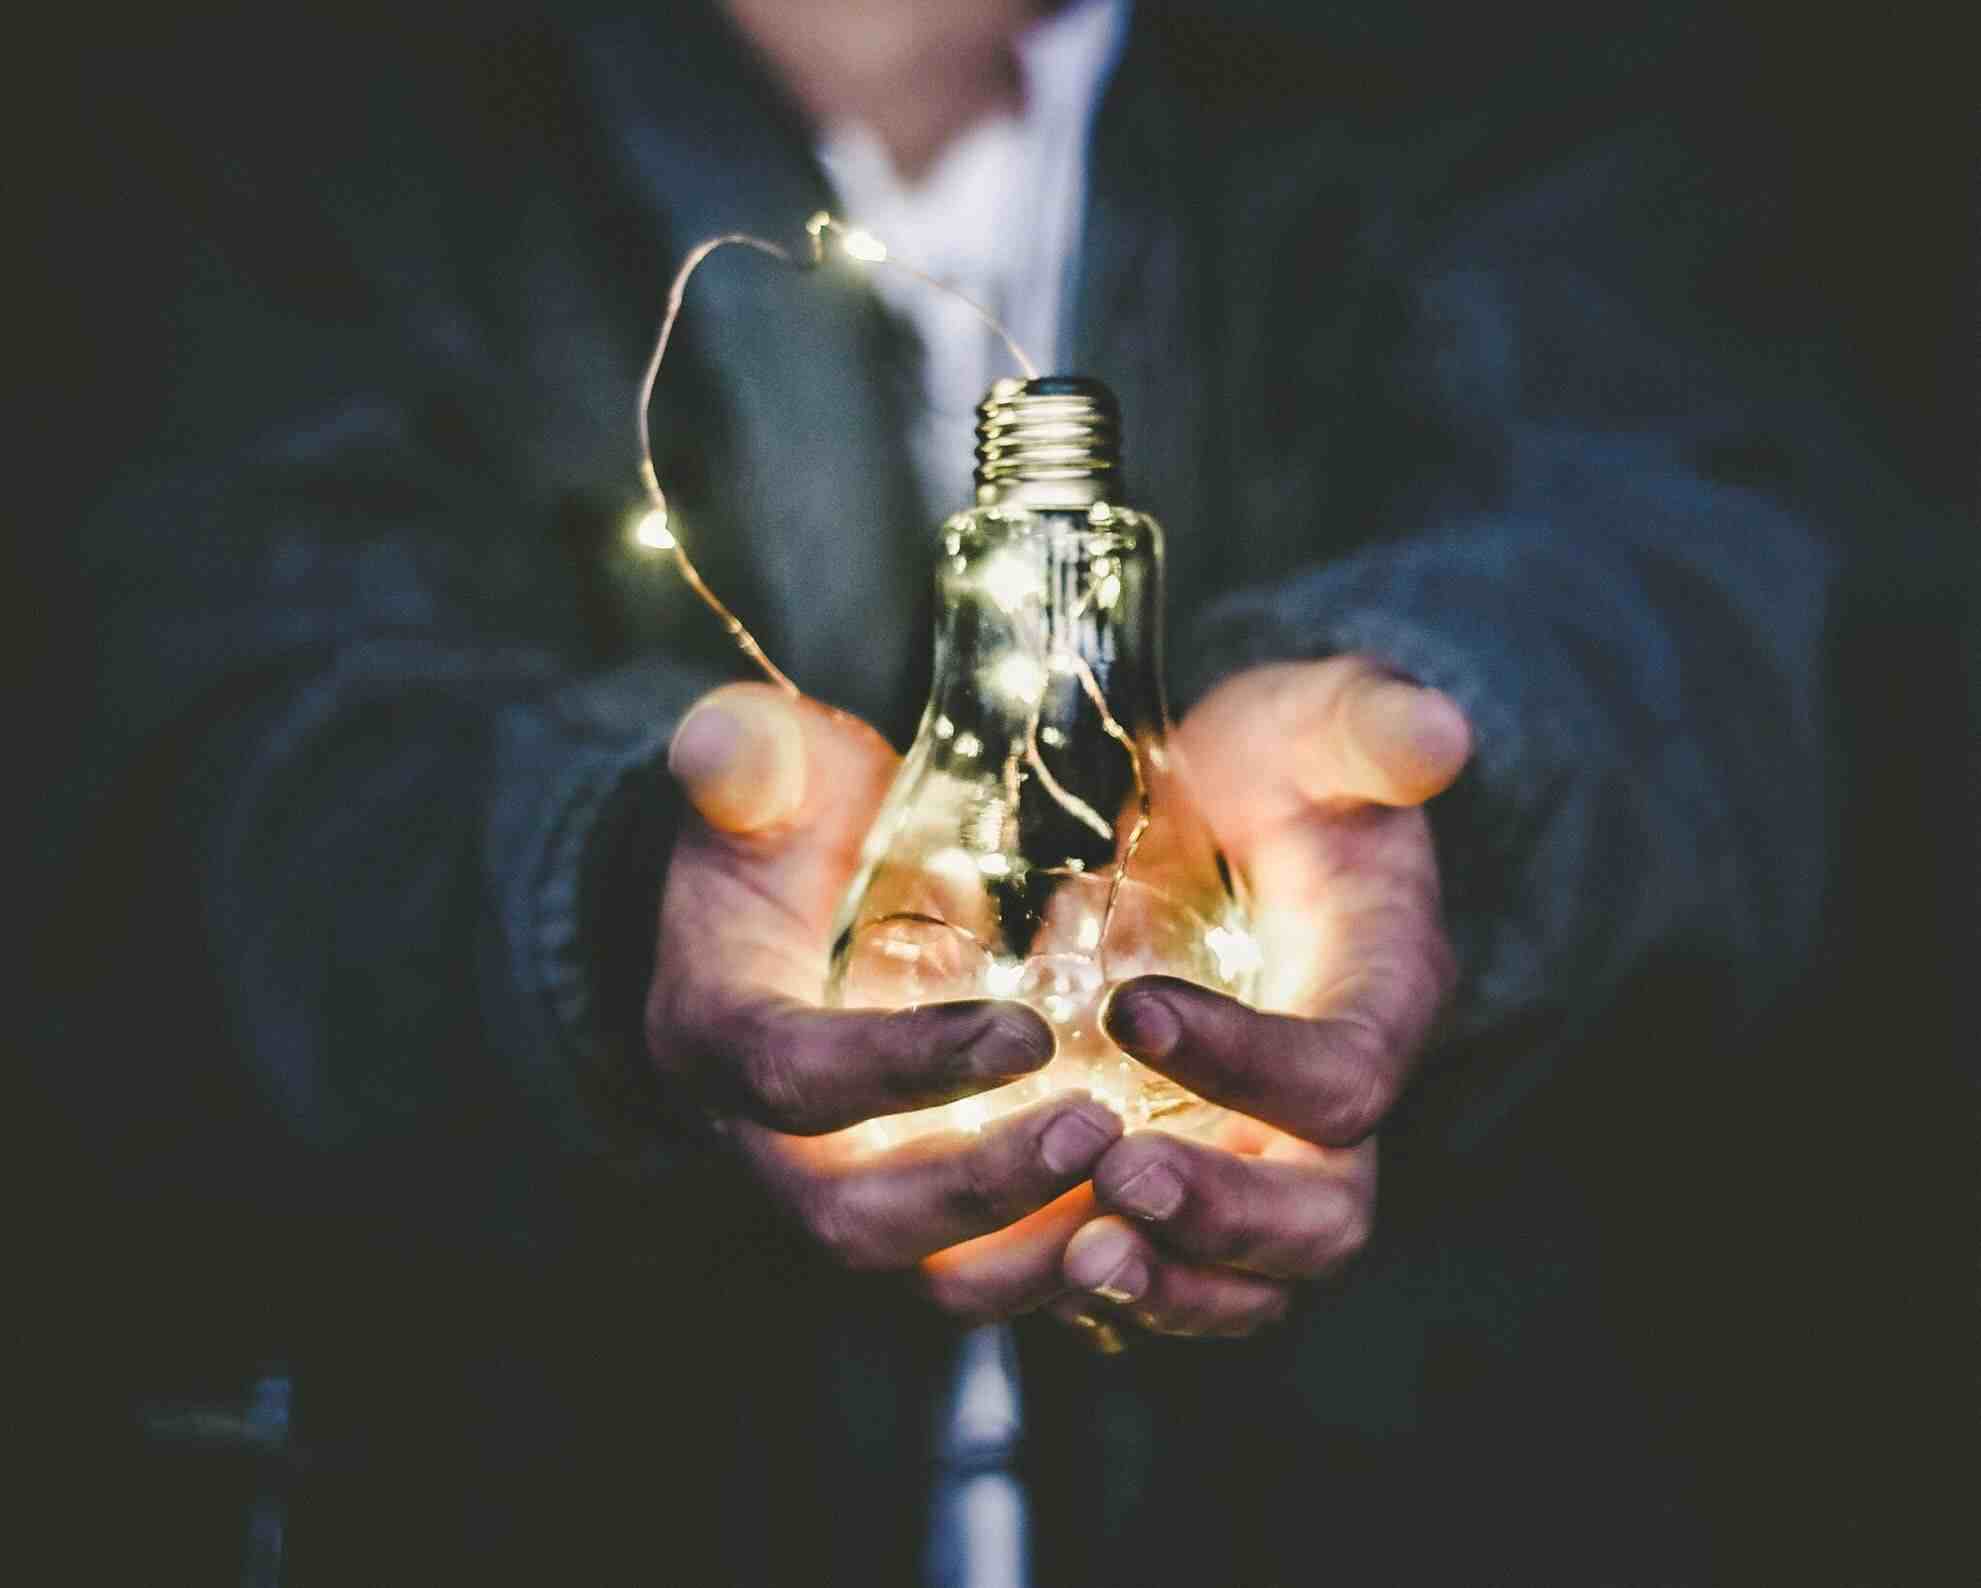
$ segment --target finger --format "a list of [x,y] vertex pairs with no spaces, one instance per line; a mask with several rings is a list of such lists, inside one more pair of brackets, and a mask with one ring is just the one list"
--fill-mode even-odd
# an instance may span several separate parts
[[[649,1006],[649,1040],[654,1052],[674,1058],[685,1043],[717,1058],[684,1066],[711,1106],[791,1134],[820,1135],[881,1115],[934,1106],[1029,1075],[1052,1058],[1055,1037],[1046,1021],[1024,1004],[991,1000],[959,1000],[890,1011],[826,1009],[783,996],[751,994],[730,998],[730,989],[696,984],[674,1002],[658,997]],[[714,1010],[697,1006],[709,998],[722,1000]]]
[[1003,1228],[936,1252],[920,1262],[915,1285],[927,1299],[959,1322],[974,1324],[999,1321],[1029,1312],[1063,1295],[1066,1289],[1060,1266],[1067,1244],[1077,1230],[1097,1215],[1092,1186],[1082,1183],[1041,1209]]
[[1182,749],[1207,807],[1224,827],[1242,831],[1278,824],[1316,802],[1417,805],[1451,784],[1470,755],[1471,735],[1465,716],[1450,697],[1400,678],[1364,657],[1344,656],[1311,663],[1282,664],[1251,669],[1225,682],[1192,711],[1180,731]]
[[[1316,1019],[1262,1011],[1177,978],[1152,976],[1121,983],[1111,994],[1102,1012],[1105,1029],[1124,1050],[1201,1096],[1275,1125],[1311,1143],[1346,1147],[1367,1138],[1395,1102],[1416,1044],[1418,1016],[1392,1018],[1381,992],[1359,1003],[1343,1000],[1340,1013]],[[1432,999],[1421,1019],[1427,1022],[1436,1005]]]
[[1333,1275],[1362,1250],[1368,1240],[1375,1188],[1374,1155],[1370,1150],[1329,1151],[1298,1144],[1295,1151],[1272,1157],[1241,1155],[1159,1132],[1138,1132],[1110,1148],[1094,1170],[1094,1192],[1103,1209],[1129,1217],[1158,1240],[1163,1252],[1200,1264],[1240,1269],[1270,1278],[1311,1279]]
[[1314,725],[1311,737],[1301,739],[1304,753],[1299,763],[1303,791],[1316,801],[1346,795],[1393,807],[1421,804],[1454,782],[1470,753],[1470,730],[1463,713],[1449,697],[1387,673],[1357,658],[1356,667],[1329,701],[1321,699],[1310,671],[1294,688],[1311,696],[1303,707]]
[[789,697],[765,684],[735,684],[716,689],[698,701],[676,729],[668,753],[668,768],[698,813],[717,831],[739,834],[774,828],[793,819],[801,808],[807,784],[805,738],[797,706]]
[[808,697],[787,694],[765,683],[739,683],[721,686],[698,701],[676,730],[669,752],[669,770],[694,809],[714,832],[732,837],[777,839],[803,828],[812,847],[823,841],[835,848],[856,848],[897,766],[898,758],[880,735],[863,721]]
[[1069,1285],[1123,1309],[1142,1327],[1164,1334],[1233,1336],[1248,1334],[1283,1317],[1292,1299],[1288,1286],[1259,1276],[1178,1261],[1161,1255],[1146,1235],[1118,1216],[1096,1219],[1077,1232],[1067,1246],[1062,1270]]
[[1084,1096],[1054,1099],[1008,1117],[974,1136],[952,1131],[925,1136],[885,1152],[864,1155],[841,1138],[820,1141],[784,1136],[746,1125],[736,1131],[740,1148],[816,1242],[845,1267],[865,1271],[903,1269],[936,1252],[996,1231],[1025,1218],[1089,1177],[1093,1163],[1120,1134],[1120,1123],[1106,1107]]

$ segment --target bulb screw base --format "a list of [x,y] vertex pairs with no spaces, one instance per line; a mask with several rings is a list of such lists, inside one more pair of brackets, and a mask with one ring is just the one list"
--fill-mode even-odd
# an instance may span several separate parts
[[993,385],[978,410],[975,480],[978,504],[1081,509],[1121,495],[1119,408],[1111,392],[1098,380],[1076,376],[1047,376],[1024,380],[1002,379]]

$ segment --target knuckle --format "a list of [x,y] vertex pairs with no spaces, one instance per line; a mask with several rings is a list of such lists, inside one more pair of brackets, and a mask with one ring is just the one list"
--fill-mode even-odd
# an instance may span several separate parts
[[1338,1021],[1328,1064],[1331,1082],[1321,1102],[1316,1121],[1316,1138],[1324,1144],[1348,1146],[1359,1142],[1376,1130],[1391,1101],[1386,1072],[1386,1040],[1377,1028],[1358,1022]]
[[868,1044],[871,1056],[876,1062],[877,1083],[890,1097],[900,1101],[912,1101],[932,1086],[944,1086],[964,1070],[963,1061],[940,1044],[941,1030],[933,1017],[932,1005],[892,1012],[879,1018],[871,1028]]
[[1002,1161],[995,1155],[980,1148],[965,1153],[958,1164],[958,1174],[945,1193],[946,1209],[959,1223],[971,1228],[986,1229],[1001,1227],[1023,1212],[1003,1171]]
[[1327,1198],[1315,1208],[1313,1230],[1306,1244],[1302,1266],[1306,1277],[1319,1277],[1344,1266],[1366,1249],[1373,1232],[1372,1210],[1364,1198],[1343,1195]]
[[1190,1167],[1181,1154],[1172,1151],[1166,1138],[1151,1132],[1125,1137],[1103,1155],[1093,1171],[1095,1193],[1107,1204],[1133,1214],[1138,1192],[1146,1193],[1151,1181],[1160,1177],[1157,1171],[1167,1170],[1184,1188],[1183,1206],[1193,1203]]
[[1229,1338],[1247,1338],[1284,1321],[1290,1309],[1290,1294],[1286,1287],[1275,1287],[1249,1304],[1238,1314],[1229,1320],[1221,1332]]
[[1229,1042],[1222,1045],[1215,1056],[1224,1075],[1226,1088],[1240,1102],[1269,1098],[1283,1085],[1284,1070],[1277,1043],[1255,1039]]
[[885,1266],[879,1259],[868,1221],[839,1187],[820,1187],[800,1202],[800,1219],[807,1235],[833,1262],[851,1271],[866,1272]]
[[1243,1196],[1233,1194],[1228,1190],[1198,1198],[1193,1202],[1194,1224],[1192,1244],[1202,1260],[1217,1264],[1228,1263],[1248,1255],[1254,1243],[1254,1220]]
[[1254,1329],[1276,1327],[1286,1322],[1293,1309],[1293,1292],[1291,1286],[1280,1286],[1275,1289],[1268,1303],[1259,1310],[1253,1322]]
[[758,1117],[778,1129],[800,1134],[814,1128],[807,1084],[787,1045],[760,1028],[744,1043],[738,1056],[740,1082]]
[[918,1287],[926,1299],[938,1310],[953,1320],[972,1325],[996,1322],[1009,1315],[1010,1310],[989,1287],[960,1267],[946,1265],[939,1268],[923,1268]]

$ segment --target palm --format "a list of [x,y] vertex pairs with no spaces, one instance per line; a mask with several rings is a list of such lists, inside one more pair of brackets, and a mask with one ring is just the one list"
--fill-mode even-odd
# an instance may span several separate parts
[[1377,1124],[1400,1090],[1454,977],[1440,921],[1438,873],[1427,820],[1415,805],[1454,778],[1468,748],[1462,722],[1443,700],[1393,680],[1356,658],[1252,671],[1227,682],[1190,715],[1177,734],[1197,798],[1245,886],[1264,963],[1256,1008],[1167,978],[1142,978],[1117,990],[1109,1028],[1130,1053],[1228,1110],[1209,1134],[1187,1141],[1138,1132],[1109,1150],[1094,1174],[1105,1215],[1081,1230],[1066,1251],[1065,1276],[1156,1330],[1241,1334],[1285,1310],[1290,1282],[1334,1271],[1365,1242],[1374,1206]]

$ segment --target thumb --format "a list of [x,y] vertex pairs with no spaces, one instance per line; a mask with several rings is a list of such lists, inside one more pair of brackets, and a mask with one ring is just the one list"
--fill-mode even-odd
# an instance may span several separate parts
[[1298,670],[1287,681],[1289,714],[1300,723],[1290,739],[1300,747],[1296,775],[1302,793],[1315,800],[1348,797],[1394,807],[1419,805],[1445,789],[1457,778],[1471,752],[1471,732],[1462,711],[1447,695],[1397,677],[1361,657],[1345,657]]
[[796,702],[768,684],[740,683],[719,687],[696,703],[676,730],[669,750],[668,768],[691,805],[712,828],[731,834],[757,833],[783,826],[797,818],[805,801],[807,776],[805,736]]

